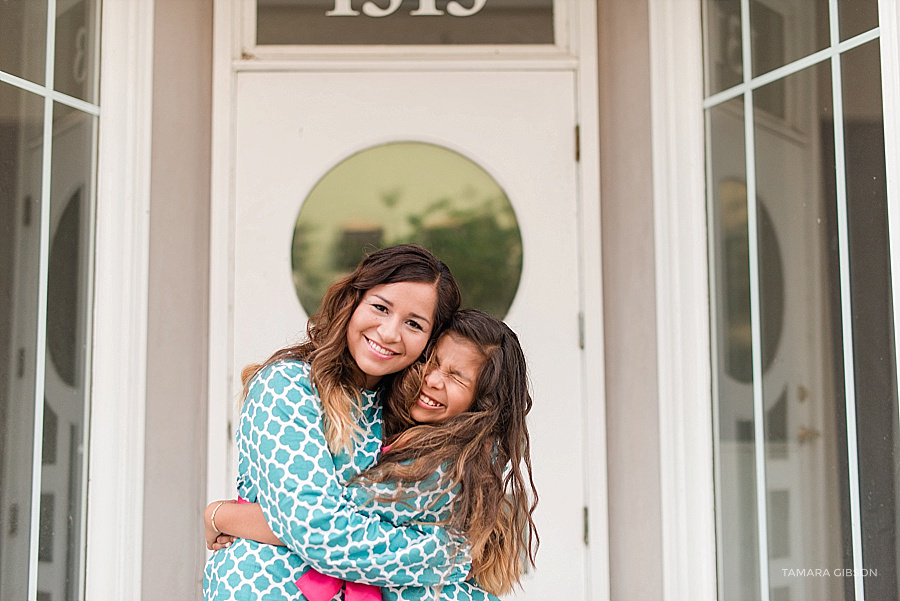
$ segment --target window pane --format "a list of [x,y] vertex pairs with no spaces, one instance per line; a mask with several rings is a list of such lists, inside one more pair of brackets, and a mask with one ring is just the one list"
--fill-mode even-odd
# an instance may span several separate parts
[[842,55],[843,123],[844,130],[852,305],[853,309],[854,350],[863,552],[867,567],[878,568],[877,576],[865,578],[866,598],[899,598],[897,534],[898,528],[898,463],[900,455],[897,427],[898,406],[891,296],[884,133],[879,46],[877,39]]
[[25,599],[27,595],[29,550],[30,546],[35,392],[35,379],[40,233],[43,99],[0,82],[0,524],[0,587],[4,599]]
[[89,102],[95,102],[96,98],[95,54],[96,50],[97,33],[95,21],[96,11],[94,0],[82,0],[75,2],[58,3],[56,25],[54,88],[61,92]]
[[713,303],[715,310],[713,324],[715,356],[714,361],[716,388],[716,460],[718,477],[716,486],[717,542],[719,553],[719,594],[722,598],[749,601],[759,598],[758,544],[755,484],[756,480],[752,378],[752,351],[750,313],[749,249],[748,242],[743,98],[739,97],[709,110],[707,114],[708,139],[711,145],[708,156],[711,208]]
[[257,43],[261,45],[290,44],[343,45],[395,45],[414,44],[437,45],[472,44],[554,44],[553,0],[258,0],[257,17]]
[[[830,63],[824,62],[783,79],[778,90],[797,99],[797,107],[787,122],[773,121],[757,106],[754,134],[759,214],[759,281],[762,321],[763,399],[766,419],[765,438],[769,575],[772,596],[787,595],[792,599],[843,599],[845,594],[843,578],[798,578],[790,572],[800,567],[823,570],[850,566],[848,487],[839,269],[835,212],[832,102]],[[766,87],[757,90],[764,100]]]
[[6,0],[0,2],[0,66],[0,70],[43,85],[45,72],[47,2],[42,0]]
[[870,30],[878,26],[878,0],[840,0],[838,4],[839,12],[840,37],[842,41]]
[[81,586],[84,540],[81,532],[85,502],[84,477],[88,351],[90,344],[87,320],[89,310],[90,224],[93,190],[95,117],[56,103],[55,108],[52,158],[46,353],[45,402],[41,488],[41,516],[39,550],[38,589],[53,599],[76,600]]
[[790,3],[750,0],[750,10],[753,75],[755,77],[823,49],[829,45],[829,0],[806,0]]
[[468,158],[441,146],[416,142],[397,142],[369,148],[346,159],[331,170],[318,182],[302,205],[294,231],[292,257],[294,286],[307,315],[315,312],[327,287],[336,279],[352,271],[367,251],[401,243],[415,243],[430,249],[447,264],[459,282],[464,306],[485,310],[501,318],[505,316],[516,294],[522,269],[522,242],[515,214],[505,193],[487,172]]
[[708,96],[740,84],[743,80],[741,32],[742,23],[741,16],[740,0],[705,0],[703,5],[705,76],[706,94]]

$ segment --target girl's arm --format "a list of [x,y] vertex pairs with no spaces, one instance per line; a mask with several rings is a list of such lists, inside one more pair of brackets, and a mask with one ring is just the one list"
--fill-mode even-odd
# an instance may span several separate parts
[[[282,362],[266,367],[252,383],[241,420],[241,436],[249,458],[248,476],[259,485],[258,501],[273,534],[319,572],[348,580],[383,586],[430,586],[464,581],[471,568],[464,537],[451,535],[443,528],[425,524],[398,527],[358,511],[336,474],[334,459],[325,440],[321,403],[310,382],[308,365],[297,362]],[[222,506],[228,515],[235,508]]]

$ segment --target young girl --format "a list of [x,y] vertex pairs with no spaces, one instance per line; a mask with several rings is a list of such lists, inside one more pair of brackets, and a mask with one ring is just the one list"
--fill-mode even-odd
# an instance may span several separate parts
[[[497,595],[510,591],[520,578],[522,557],[533,563],[538,537],[531,517],[537,497],[531,477],[529,442],[525,418],[531,406],[523,354],[516,336],[504,323],[479,310],[458,311],[437,344],[426,366],[419,364],[408,370],[390,400],[385,422],[390,441],[379,463],[356,477],[347,491],[358,505],[395,524],[440,523],[467,536],[473,561],[473,576],[484,589]],[[260,511],[246,505],[242,519],[219,526],[231,534],[253,537],[270,544],[282,544],[270,532]],[[298,584],[309,600],[331,599],[341,584],[332,580],[326,593],[317,598],[315,586],[330,582],[310,570]],[[465,591],[450,584],[441,590],[441,599],[478,599],[474,586]],[[384,599],[403,599],[403,589],[384,589]],[[233,538],[222,536],[212,548],[226,547]],[[524,462],[528,488],[521,467]],[[535,499],[529,504],[528,489]]]
[[[443,329],[459,303],[459,290],[447,267],[422,248],[404,245],[371,253],[354,272],[328,289],[319,313],[309,320],[306,343],[280,350],[262,366],[250,370],[245,381],[245,399],[237,435],[239,496],[260,506],[275,535],[288,547],[276,547],[242,539],[210,557],[205,568],[204,595],[207,600],[296,599],[295,581],[310,568],[340,578],[382,586],[428,586],[465,581],[471,566],[463,550],[465,540],[433,524],[396,527],[377,516],[362,514],[344,494],[343,484],[374,463],[382,444],[382,409],[379,391],[392,388],[394,375],[419,359]],[[213,527],[226,519],[233,504],[220,502],[206,512]]]

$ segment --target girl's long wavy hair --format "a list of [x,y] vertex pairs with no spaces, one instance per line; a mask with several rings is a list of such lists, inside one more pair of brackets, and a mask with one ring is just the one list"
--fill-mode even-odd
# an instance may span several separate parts
[[[416,245],[397,245],[373,252],[363,259],[352,273],[333,284],[326,292],[318,312],[308,319],[306,342],[280,349],[262,364],[247,365],[241,372],[245,399],[251,379],[265,366],[282,359],[299,359],[310,363],[312,381],[320,396],[325,416],[325,433],[328,444],[333,453],[352,449],[353,441],[359,430],[356,412],[361,391],[365,385],[365,375],[357,366],[349,351],[347,343],[347,331],[351,316],[367,291],[378,285],[405,282],[422,282],[436,285],[437,299],[433,326],[425,353],[429,350],[459,306],[460,296],[458,285],[446,265],[425,249]],[[382,379],[378,386],[390,391],[401,380],[390,376]]]
[[497,596],[509,592],[519,581],[526,560],[533,565],[539,539],[532,516],[539,498],[533,481],[526,416],[532,407],[524,356],[516,334],[502,322],[482,311],[464,310],[456,313],[444,334],[472,344],[483,356],[474,391],[473,404],[470,410],[440,423],[416,425],[408,410],[419,396],[428,364],[418,364],[406,371],[390,399],[385,419],[386,433],[397,438],[378,464],[357,477],[362,480],[413,484],[427,480],[442,466],[448,466],[448,476],[460,489],[454,500],[449,527],[466,535],[471,546],[474,575],[481,586]]

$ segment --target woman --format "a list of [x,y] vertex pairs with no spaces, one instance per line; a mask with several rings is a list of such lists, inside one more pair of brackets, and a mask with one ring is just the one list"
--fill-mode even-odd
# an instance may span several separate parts
[[[531,475],[529,441],[525,418],[531,407],[524,357],[516,336],[506,325],[482,311],[458,311],[439,340],[426,366],[419,364],[406,371],[398,393],[389,399],[388,444],[378,464],[356,477],[348,489],[356,504],[398,525],[419,522],[442,523],[466,535],[472,551],[474,577],[484,589],[498,595],[508,592],[520,581],[522,557],[532,563],[538,540],[532,519],[534,504],[528,501],[528,490],[537,498]],[[257,505],[246,505],[218,527],[235,535],[275,545],[283,544],[269,530]],[[311,601],[330,600],[341,585],[310,570],[297,584]],[[439,592],[442,599],[469,599],[479,591],[469,585],[468,591],[449,585]],[[403,599],[404,589],[384,589],[384,599]],[[211,548],[225,548],[233,538],[221,535]],[[380,592],[371,597],[382,600]],[[526,474],[519,468],[524,462]]]
[[[432,341],[436,339],[459,304],[459,290],[446,266],[420,247],[405,245],[372,252],[354,272],[328,289],[319,312],[309,320],[305,343],[278,351],[264,364],[245,371],[245,399],[237,435],[239,496],[259,504],[274,533],[287,547],[275,547],[244,539],[211,556],[205,570],[204,595],[207,600],[298,598],[295,583],[309,568],[346,580],[384,586],[428,586],[465,581],[471,567],[463,538],[431,524],[396,527],[378,517],[358,512],[342,485],[373,464],[381,449],[382,415],[380,391],[393,387],[393,375],[419,359]],[[225,518],[233,504],[223,503],[208,511],[212,523]]]

